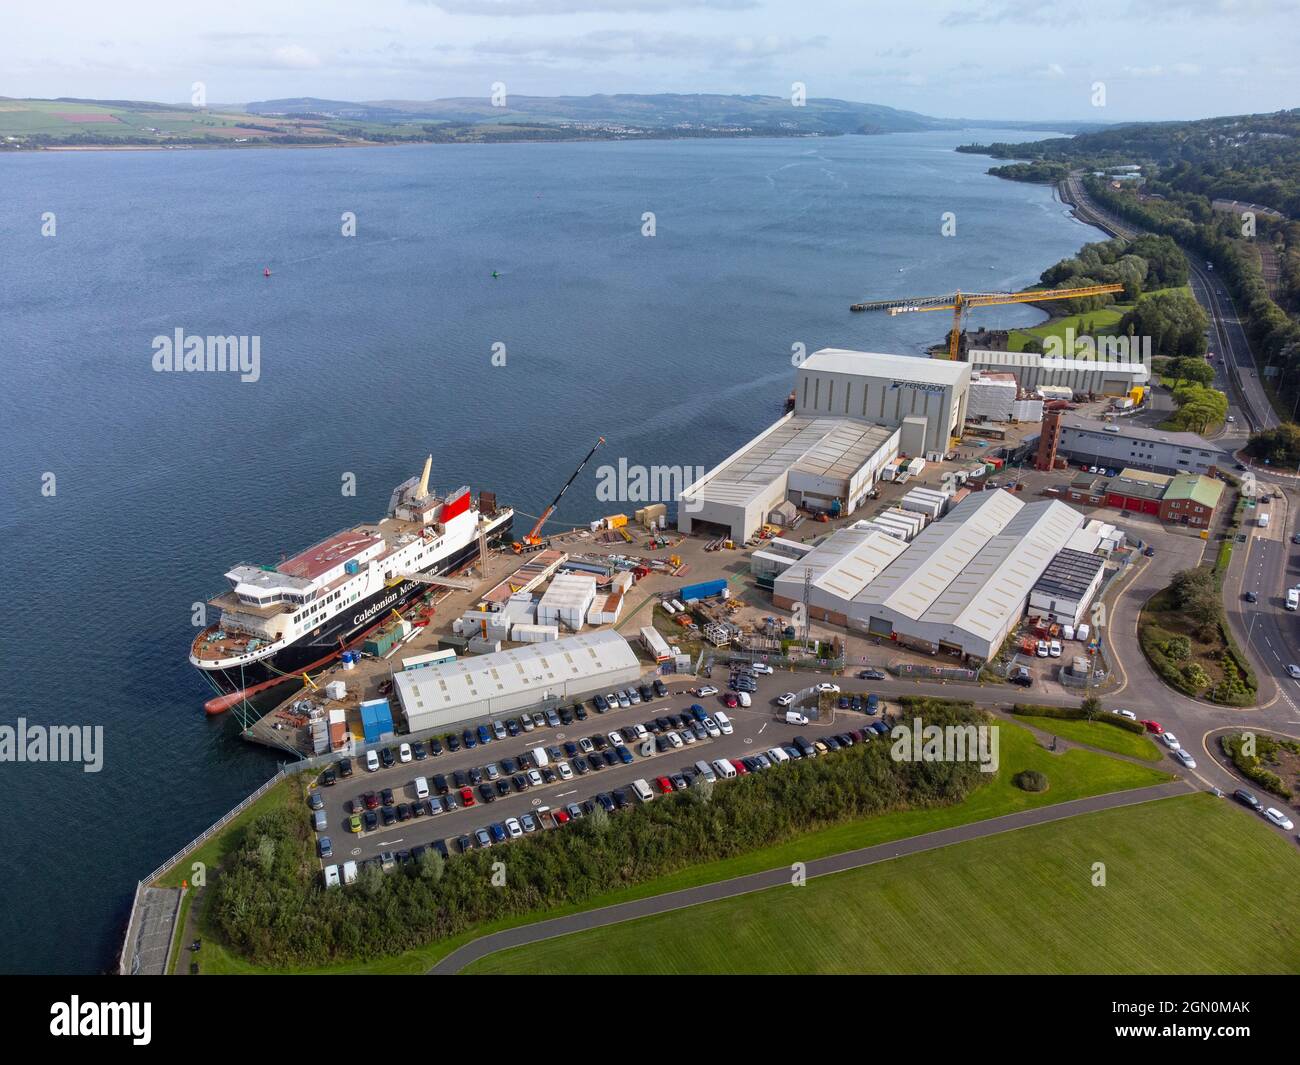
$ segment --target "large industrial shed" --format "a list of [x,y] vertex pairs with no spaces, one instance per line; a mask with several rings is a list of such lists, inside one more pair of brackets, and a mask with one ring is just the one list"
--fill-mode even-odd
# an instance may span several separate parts
[[1118,361],[1111,358],[1090,359],[1051,357],[1037,353],[972,349],[966,355],[973,370],[1013,375],[1022,389],[1031,390],[1046,386],[1067,386],[1077,395],[1090,393],[1117,396],[1127,395],[1134,387],[1149,385],[1151,376],[1149,369],[1140,361]]
[[800,415],[854,418],[889,426],[901,426],[905,418],[925,418],[924,447],[925,453],[947,452],[954,437],[960,437],[965,418],[971,366],[951,360],[827,348],[813,353],[798,367],[795,389],[795,413]]
[[[982,661],[989,660],[1023,616],[1033,587],[1050,563],[1083,524],[1083,514],[1053,499],[1025,504],[1004,491],[996,491],[991,502],[973,494],[914,541],[909,550],[859,597],[854,611],[869,633],[921,649],[954,654]],[[949,523],[959,523],[960,529],[944,535]]]
[[899,430],[840,418],[788,414],[683,491],[678,505],[678,526],[681,531],[724,534],[740,543],[760,529],[776,506],[788,499],[799,505],[828,509],[837,498],[844,513],[853,512],[879,478],[880,471],[897,457]]
[[942,652],[982,661],[989,659],[1024,615],[1030,593],[1049,566],[1084,523],[1083,514],[1053,499],[1026,504],[1009,492],[998,490],[971,494],[951,509],[948,516],[931,524],[909,544],[873,531],[842,529],[775,579],[774,596],[777,605],[788,610],[805,598],[804,571],[813,575],[808,590],[810,616],[924,651]]
[[411,732],[443,728],[473,719],[485,719],[537,707],[549,699],[571,701],[637,681],[642,670],[633,649],[622,636],[610,629],[544,643],[532,644],[486,655],[459,659],[451,663],[398,672],[395,676],[395,692]]
[[810,617],[847,626],[851,601],[907,549],[907,543],[902,539],[881,532],[847,528],[835,532],[816,548],[776,577],[773,588],[774,603],[780,609],[792,609],[795,603],[803,601],[807,579]]

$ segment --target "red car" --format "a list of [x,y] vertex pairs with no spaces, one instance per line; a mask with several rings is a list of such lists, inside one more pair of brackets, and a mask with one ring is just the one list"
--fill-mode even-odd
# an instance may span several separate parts
[[732,709],[737,708],[739,702],[737,697],[733,692],[728,692],[724,697],[724,701],[727,708]]
[[372,810],[377,809],[380,805],[378,796],[374,791],[366,792],[363,797],[365,807]]
[[1143,725],[1148,732],[1159,735],[1164,732],[1163,726],[1158,722],[1154,720],[1143,720],[1138,722]]
[[662,776],[656,779],[656,783],[662,793],[665,794],[671,793],[674,789],[672,783],[669,778]]
[[738,759],[732,759],[731,763],[738,775],[747,775],[749,771],[742,761]]
[[470,807],[475,805],[475,797],[471,788],[467,787],[461,790],[460,795],[461,803],[463,807]]
[[554,811],[554,820],[559,825],[563,825],[567,823],[571,820],[570,816],[566,810],[561,809]]

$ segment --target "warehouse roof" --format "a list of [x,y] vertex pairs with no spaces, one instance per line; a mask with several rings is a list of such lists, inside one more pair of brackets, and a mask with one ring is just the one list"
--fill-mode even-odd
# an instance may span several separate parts
[[852,599],[868,585],[908,547],[905,541],[881,532],[852,528],[837,531],[801,560],[790,565],[776,580],[782,594],[796,599],[801,598],[805,575],[811,573],[812,585],[843,599]]
[[783,418],[684,491],[683,498],[742,506],[763,495],[795,469],[821,476],[850,478],[897,433],[897,429],[877,426],[845,418],[792,415]]
[[549,609],[560,609],[584,607],[590,603],[595,593],[596,578],[593,574],[560,572],[554,577],[539,602],[539,606]]
[[1217,507],[1224,490],[1224,484],[1217,480],[1198,474],[1179,474],[1171,479],[1163,497],[1166,500],[1188,500],[1209,508]]
[[798,369],[876,377],[892,377],[909,382],[955,385],[969,380],[970,367],[967,363],[943,359],[831,348],[824,348],[807,357]]
[[1150,379],[1150,372],[1142,362],[1125,363],[1092,359],[1059,357],[1030,352],[997,351],[984,349],[972,349],[967,352],[968,362],[975,368],[983,366],[1038,368],[1051,372],[1091,372],[1104,371],[1109,374],[1122,374],[1130,378],[1133,384],[1142,384]]
[[395,690],[407,715],[419,715],[488,699],[535,690],[541,692],[553,685],[590,679],[594,681],[611,672],[640,666],[633,650],[622,636],[610,629],[444,663],[395,674]]
[[1055,599],[1078,599],[1086,593],[1105,563],[1101,556],[1072,549],[1067,547],[1053,559],[1034,586],[1033,591]]
[[865,604],[877,604],[919,620],[991,539],[1003,530],[1024,505],[1007,491],[995,490],[972,494],[954,507],[945,519],[933,523],[916,537],[907,550],[857,598]]
[[1042,500],[1024,505],[1000,533],[989,541],[926,611],[922,620],[928,623],[949,624],[987,640],[996,638],[1005,628],[1008,617],[1019,612],[1035,584],[1072,535],[1083,525],[1083,514],[1056,500]]
[[[1205,451],[1221,455],[1223,451],[1217,445],[1193,433],[1160,430],[1129,423],[1116,425],[1072,414],[1064,414],[1060,423],[1063,429],[1092,433],[1108,437],[1166,443]],[[1115,433],[1110,429],[1119,429]]]

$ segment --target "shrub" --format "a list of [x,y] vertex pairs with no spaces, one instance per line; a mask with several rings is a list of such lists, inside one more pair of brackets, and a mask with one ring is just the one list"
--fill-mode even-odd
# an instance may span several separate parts
[[1013,778],[1016,786],[1027,792],[1039,793],[1047,790],[1049,785],[1046,775],[1036,770],[1023,770]]

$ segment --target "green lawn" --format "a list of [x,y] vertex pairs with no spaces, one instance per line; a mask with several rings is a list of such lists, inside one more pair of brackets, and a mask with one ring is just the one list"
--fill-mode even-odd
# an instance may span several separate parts
[[[415,949],[394,957],[311,972],[419,974],[428,970],[437,960],[472,938],[508,927],[747,874],[888,841],[1090,795],[1149,786],[1169,779],[1168,774],[1077,748],[1055,755],[1042,748],[1028,730],[1000,721],[1000,768],[994,780],[961,805],[881,815],[811,833],[797,840],[729,860],[694,866],[640,885],[592,899],[586,905],[557,909],[487,926],[461,937]],[[265,972],[225,952],[203,920],[203,973],[249,973]],[[1048,775],[1051,786],[1047,793],[1031,794],[1014,787],[1010,779],[1023,769],[1037,769]]]
[[1101,721],[1091,721],[1022,715],[1017,715],[1018,719],[1033,727],[1081,744],[1154,763],[1163,760],[1163,753],[1152,740],[1147,737]]
[[[1026,343],[1033,338],[1045,343],[1049,336],[1054,336],[1064,344],[1066,328],[1073,329],[1076,338],[1083,335],[1099,336],[1115,334],[1123,314],[1132,308],[1132,304],[1117,304],[1084,314],[1052,318],[1038,326],[1027,329],[1011,330],[1008,339],[1008,348],[1012,351],[1023,351]],[[1085,324],[1091,326],[1091,331],[1085,328]]]
[[[1300,858],[1291,842],[1228,802],[1200,793],[1024,829],[809,882],[500,952],[469,967],[471,973],[623,974],[726,973],[1300,973],[1300,923],[1292,919],[1300,902]],[[1104,863],[1106,886],[1092,886],[1094,863]]]

